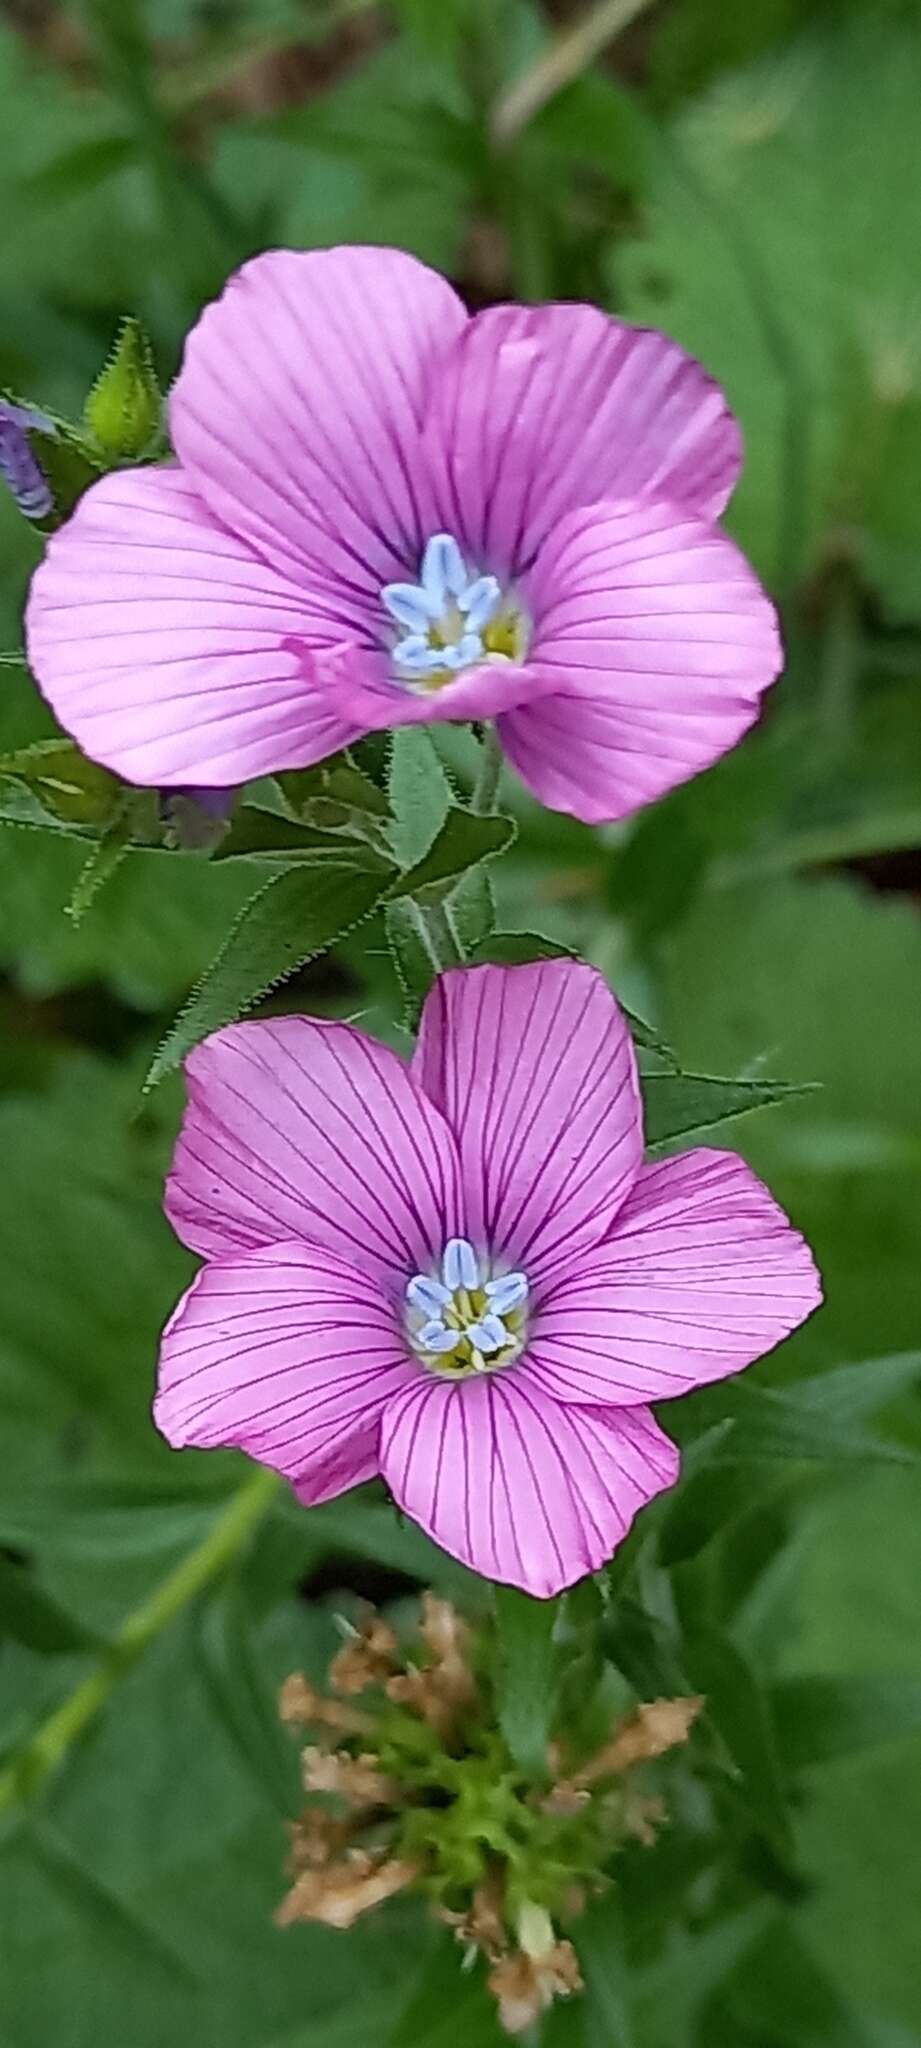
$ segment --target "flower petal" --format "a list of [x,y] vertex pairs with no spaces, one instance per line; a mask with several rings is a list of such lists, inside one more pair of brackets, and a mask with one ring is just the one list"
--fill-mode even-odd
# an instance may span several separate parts
[[340,247],[310,252],[275,251],[255,258],[238,271],[188,337],[182,368],[171,398],[170,419],[175,451],[214,511],[234,532],[246,535],[266,558],[289,570],[309,568],[368,595],[416,569],[424,542],[438,524],[419,421],[431,363],[466,325],[466,311],[447,282],[407,253],[387,248]]
[[26,618],[29,662],[58,719],[90,755],[134,782],[154,786],[230,786],[284,766],[307,765],[342,747],[364,729],[311,687],[309,640],[345,630],[311,614],[310,597],[219,526],[179,469],[152,469],[114,473],[90,488],[67,525],[53,537],[33,580]]
[[821,1301],[821,1285],[808,1246],[752,1171],[734,1154],[701,1148],[643,1167],[606,1243],[582,1259],[577,1270],[554,1286],[536,1312],[524,1370],[529,1381],[560,1400],[617,1405],[668,1399],[741,1370],[769,1351],[809,1316]]
[[716,529],[673,505],[647,501],[600,505],[565,519],[547,543],[525,588],[536,624],[528,659],[541,685],[537,697],[500,718],[501,743],[521,777],[544,803],[592,823],[620,819],[705,768],[738,741],[757,717],[761,695],[783,667],[775,611],[738,549]]
[[373,1476],[377,1471],[380,1415],[389,1397],[415,1382],[418,1370],[406,1356],[392,1307],[363,1272],[325,1250],[303,1243],[279,1243],[238,1259],[217,1261],[203,1268],[164,1330],[154,1420],[173,1446],[237,1446],[290,1479],[303,1499],[313,1504]]
[[[467,669],[451,681],[419,689],[395,678],[390,660],[384,655],[363,654],[350,648],[342,647],[316,653],[311,680],[327,707],[366,732],[415,723],[462,722],[495,718],[511,707],[531,705],[544,691],[549,695],[556,687],[555,678],[548,673],[545,683],[533,669],[501,658],[485,660]],[[401,644],[400,659],[405,660],[405,643]],[[426,673],[420,661],[418,674]],[[414,665],[412,654],[405,665]]]
[[562,1407],[511,1370],[458,1384],[423,1377],[394,1395],[385,1409],[381,1430],[381,1469],[397,1501],[445,1550],[483,1575],[519,1587],[538,1597],[551,1597],[605,1563],[626,1533],[639,1507],[678,1478],[678,1452],[644,1409],[632,1408],[620,1412]]
[[657,493],[713,518],[726,506],[742,461],[739,431],[719,387],[678,345],[655,331],[630,328],[583,304],[533,307],[499,306],[479,314],[461,331],[434,374],[429,411],[432,459],[439,464],[438,487],[443,524],[458,535],[470,559],[501,576],[527,570],[555,525],[569,512],[605,498]]
[[525,1270],[530,1281],[605,1236],[636,1175],[642,1155],[641,1117],[633,1047],[620,1010],[602,978],[587,966],[568,960],[552,960],[510,968],[490,966],[449,972],[440,976],[425,1004],[412,1072],[455,1133],[460,1150],[467,1235],[499,1258]]
[[186,1060],[189,1101],[167,1186],[166,1211],[181,1240],[206,1257],[232,1253],[299,1236],[349,1259],[402,1299],[408,1279],[419,1269],[430,1267],[457,1226],[457,1162],[454,1142],[444,1122],[393,1052],[344,1024],[288,1017],[233,1025],[206,1040]]

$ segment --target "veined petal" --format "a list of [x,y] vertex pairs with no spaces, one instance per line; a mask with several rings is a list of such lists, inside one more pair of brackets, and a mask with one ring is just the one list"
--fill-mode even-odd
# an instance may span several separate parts
[[176,453],[210,506],[233,531],[248,537],[266,558],[291,571],[324,573],[340,586],[376,597],[382,584],[403,579],[438,524],[419,421],[432,364],[466,324],[466,311],[446,280],[401,250],[357,246],[305,252],[273,251],[245,264],[191,332],[169,409]]
[[678,1453],[647,1411],[637,1407],[621,1411],[564,1407],[527,1383],[513,1370],[455,1384],[422,1376],[389,1399],[381,1424],[381,1470],[397,1501],[444,1549],[484,1576],[519,1587],[538,1597],[551,1597],[606,1562],[625,1535],[639,1507],[678,1478]]
[[499,719],[503,747],[522,778],[543,802],[592,823],[624,817],[712,763],[739,740],[757,718],[761,695],[781,670],[783,658],[775,611],[738,549],[718,530],[672,504],[645,502],[597,505],[564,520],[545,546],[526,585],[526,597],[536,622],[528,660],[540,682],[540,693]]
[[809,1248],[757,1177],[737,1155],[701,1148],[643,1167],[605,1243],[581,1259],[577,1268],[552,1287],[536,1314],[522,1373],[547,1393],[568,1402],[626,1405],[673,1397],[741,1370],[769,1351],[811,1314],[821,1300],[821,1285]]
[[364,728],[343,714],[331,696],[313,689],[309,643],[347,632],[312,608],[310,595],[218,525],[180,470],[152,468],[111,474],[87,491],[68,524],[52,537],[31,585],[26,622],[29,663],[60,722],[89,754],[133,782],[154,786],[232,786],[272,770],[310,764],[351,742]]
[[467,1236],[525,1271],[530,1282],[605,1237],[636,1176],[642,1154],[642,1131],[635,1061],[630,1037],[616,1001],[599,975],[586,966],[565,959],[507,968],[492,965],[441,974],[425,1004],[411,1072],[454,1132],[460,1152]]
[[446,1124],[394,1053],[348,1026],[292,1016],[232,1025],[194,1049],[185,1064],[189,1098],[166,1192],[166,1211],[178,1235],[196,1251],[210,1257],[247,1250],[298,1236],[351,1260],[402,1300],[408,1277],[431,1264],[458,1223],[456,1147]]
[[[549,674],[545,683],[533,668],[507,660],[485,660],[451,680],[430,688],[411,687],[394,677],[391,661],[384,655],[363,654],[359,662],[348,648],[318,653],[313,670],[313,682],[332,714],[334,708],[364,731],[391,729],[402,724],[488,720],[513,707],[528,704],[554,689],[554,678]],[[408,658],[406,641],[394,648],[394,658],[421,676],[446,664],[416,636],[412,636],[413,645]]]
[[417,1368],[407,1359],[392,1307],[365,1274],[325,1249],[294,1242],[276,1244],[242,1258],[215,1261],[202,1270],[164,1330],[154,1420],[173,1446],[237,1446],[284,1475],[307,1503],[328,1498],[377,1473],[380,1416],[389,1397],[415,1381]]
[[551,305],[536,307],[497,306],[475,316],[457,335],[434,373],[428,419],[443,524],[457,534],[470,557],[487,564],[500,576],[526,571],[556,524],[568,513],[602,499],[658,493],[710,518],[719,515],[731,493],[742,461],[739,431],[719,387],[678,345],[654,331],[630,328],[587,305]]

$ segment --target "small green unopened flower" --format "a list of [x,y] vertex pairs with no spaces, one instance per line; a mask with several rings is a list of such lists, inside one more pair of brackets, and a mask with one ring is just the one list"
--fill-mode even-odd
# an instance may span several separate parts
[[84,426],[99,453],[115,462],[137,460],[152,450],[161,431],[163,404],[147,338],[138,320],[127,318],[122,325],[110,357],[91,390],[84,409]]
[[282,1926],[303,1919],[343,1928],[402,1889],[421,1892],[470,1957],[483,1956],[502,2025],[511,2034],[525,2031],[553,2001],[582,1988],[576,1952],[560,1928],[579,1917],[590,1894],[603,1888],[611,1855],[629,1835],[651,1840],[661,1810],[638,1792],[635,1770],[686,1739],[701,1702],[697,1699],[642,1703],[613,1727],[603,1745],[582,1744],[571,1727],[548,1746],[545,1777],[534,1783],[516,1764],[499,1729],[495,1685],[498,1643],[488,1623],[474,1630],[447,1602],[425,1594],[416,1640],[402,1646],[390,1625],[368,1609],[331,1665],[329,1695],[294,1674],[283,1687],[280,1710],[286,1723],[308,1731],[302,1774],[309,1805],[291,1829],[290,1890],[277,1915]]

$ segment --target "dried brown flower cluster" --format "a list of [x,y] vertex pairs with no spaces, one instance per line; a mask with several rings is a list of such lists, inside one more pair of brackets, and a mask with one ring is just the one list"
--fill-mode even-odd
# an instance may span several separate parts
[[[287,1680],[280,1699],[282,1720],[311,1734],[302,1754],[303,1781],[309,1804],[291,1829],[290,1890],[277,1914],[281,1926],[305,1919],[342,1928],[406,1887],[420,1888],[465,1949],[483,1954],[503,2027],[511,2034],[524,2032],[552,2002],[582,1988],[577,1955],[554,1921],[577,1919],[611,1849],[629,1833],[649,1843],[662,1816],[661,1803],[642,1794],[631,1774],[685,1740],[702,1703],[699,1699],[660,1700],[634,1708],[589,1759],[571,1760],[558,1741],[548,1751],[549,1786],[529,1784],[518,1774],[495,1724],[490,1675],[491,1638],[474,1632],[447,1601],[424,1595],[418,1643],[407,1653],[388,1623],[369,1607],[332,1663],[328,1696],[296,1674]],[[553,1898],[546,1895],[548,1869],[555,1871]]]

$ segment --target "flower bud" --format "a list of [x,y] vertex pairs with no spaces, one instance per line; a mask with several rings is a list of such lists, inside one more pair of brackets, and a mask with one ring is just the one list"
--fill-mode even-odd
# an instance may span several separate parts
[[31,443],[30,432],[37,430],[50,435],[54,433],[52,422],[39,412],[4,399],[0,401],[0,474],[24,517],[33,521],[45,520],[53,509],[53,494],[47,478]]
[[84,427],[98,450],[112,465],[139,459],[152,450],[161,429],[163,404],[147,338],[138,320],[130,318],[123,323],[110,358],[94,384],[84,407]]

